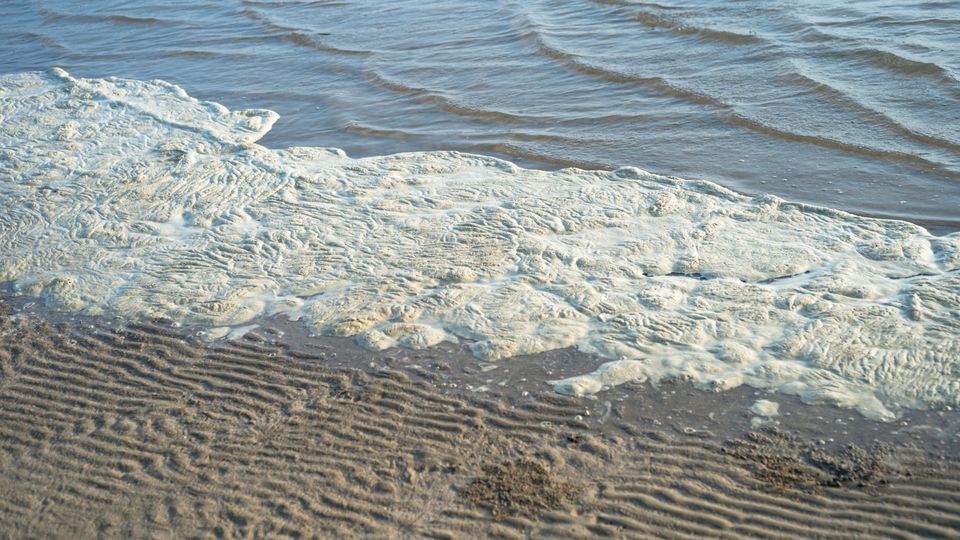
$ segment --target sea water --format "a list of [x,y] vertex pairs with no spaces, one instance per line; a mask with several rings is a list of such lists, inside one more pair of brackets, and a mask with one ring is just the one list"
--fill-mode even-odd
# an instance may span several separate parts
[[282,118],[262,143],[268,147],[309,146],[337,147],[356,157],[425,150],[454,150],[505,157],[524,166],[540,168],[638,166],[656,173],[711,180],[746,194],[768,194],[862,214],[911,220],[939,233],[960,230],[960,6],[955,2],[869,0],[851,3],[833,0],[645,2],[625,0],[443,0],[333,1],[147,0],[141,1],[11,0],[0,3],[0,72],[8,74],[60,66],[76,76],[160,79],[179,85],[198,98],[220,102],[232,109],[265,108],[279,112]]

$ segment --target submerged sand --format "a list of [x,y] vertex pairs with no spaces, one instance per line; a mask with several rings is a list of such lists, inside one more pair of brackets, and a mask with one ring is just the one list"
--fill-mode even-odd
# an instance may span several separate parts
[[[425,351],[414,357],[391,356],[265,330],[216,346],[201,343],[191,332],[155,324],[117,325],[94,319],[57,322],[5,306],[0,323],[0,537],[122,538],[242,537],[624,537],[956,537],[960,532],[960,469],[954,455],[955,433],[857,419],[842,425],[823,414],[845,419],[849,410],[786,404],[763,426],[750,426],[750,417],[734,393],[708,394],[681,384],[642,391],[630,388],[628,402],[606,393],[594,400],[554,395],[543,382],[478,388],[478,381],[496,381],[506,367],[456,363],[455,352]],[[923,421],[955,426],[956,417],[932,414]],[[818,419],[822,432],[803,431],[803,418]],[[699,417],[704,406],[718,414]]]

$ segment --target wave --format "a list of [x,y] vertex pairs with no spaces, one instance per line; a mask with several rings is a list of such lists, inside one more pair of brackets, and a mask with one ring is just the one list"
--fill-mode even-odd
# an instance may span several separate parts
[[15,35],[16,37],[38,42],[50,49],[61,51],[68,50],[63,45],[48,36],[32,32],[23,32]]
[[123,15],[111,15],[104,17],[104,20],[120,23],[139,25],[146,25],[169,24],[169,22],[160,19],[148,17],[135,17]]
[[709,182],[663,177],[636,169],[535,171],[489,157],[448,152],[403,154],[353,159],[336,149],[302,148],[271,150],[256,144],[278,117],[268,110],[234,111],[189,97],[181,88],[161,81],[74,78],[61,70],[0,77],[0,110],[6,124],[0,138],[0,278],[59,309],[204,327],[208,339],[241,335],[262,316],[284,314],[323,334],[353,336],[368,349],[428,347],[444,340],[469,339],[474,355],[491,360],[573,346],[611,360],[597,372],[555,382],[558,391],[582,395],[628,381],[685,377],[702,387],[720,390],[746,384],[852,408],[872,418],[892,420],[898,407],[960,406],[960,271],[960,234],[938,237],[913,224],[864,218],[829,209],[789,203],[771,196],[745,197]]
[[[539,53],[545,57],[562,63],[576,72],[610,82],[622,84],[636,84],[670,97],[678,98],[693,104],[707,106],[719,110],[723,118],[732,124],[755,132],[789,141],[806,143],[855,154],[905,163],[935,171],[945,177],[960,179],[960,173],[947,168],[943,164],[920,155],[901,151],[874,147],[816,134],[803,133],[787,130],[760,120],[741,111],[741,107],[704,92],[694,91],[675,84],[664,77],[654,75],[648,76],[625,73],[589,62],[577,55],[548,44],[542,34],[530,23],[529,30],[521,36],[535,45]],[[909,132],[915,140],[952,150],[956,147],[951,141],[915,132],[897,123],[899,133]],[[796,71],[793,77],[802,77]]]
[[893,26],[917,26],[922,28],[932,26],[942,26],[955,27],[960,24],[960,19],[939,17],[904,19],[894,17],[887,15],[873,15],[851,20],[833,21],[817,21],[815,24],[819,26],[849,28],[849,27],[882,25]]
[[830,28],[855,25],[849,21],[833,23],[818,21],[804,21],[794,32],[804,41],[812,41],[819,44],[831,43],[830,47],[818,47],[815,55],[842,61],[852,60],[877,67],[907,78],[923,77],[940,84],[940,89],[959,97],[957,85],[960,81],[952,69],[933,61],[911,58],[909,54],[903,51],[890,50],[889,45],[881,46],[875,42],[843,35],[825,30]]
[[862,103],[854,97],[825,81],[819,79],[794,64],[795,71],[789,77],[792,83],[808,87],[817,93],[827,98],[833,103],[845,108],[855,114],[868,117],[872,125],[879,125],[898,134],[903,137],[924,144],[960,153],[960,143],[914,130],[882,111]]
[[180,21],[163,19],[151,17],[139,17],[115,14],[114,15],[86,14],[80,14],[64,13],[44,8],[39,8],[38,13],[49,21],[70,21],[82,23],[103,23],[103,22],[127,25],[160,26],[172,26],[179,25]]
[[175,50],[165,51],[161,53],[163,56],[177,58],[193,58],[197,59],[220,58],[239,59],[248,58],[247,54],[236,52],[225,52],[205,50],[189,49],[179,49]]
[[363,57],[372,55],[374,51],[348,49],[332,46],[316,38],[330,34],[320,32],[311,32],[309,35],[297,29],[276,24],[267,17],[254,10],[241,10],[239,14],[259,24],[277,39],[303,47],[313,49],[320,52]]
[[908,78],[922,76],[940,84],[940,88],[956,97],[960,97],[960,91],[958,87],[960,80],[951,70],[934,62],[912,59],[900,53],[868,46],[826,34],[833,40],[849,41],[840,48],[834,50],[821,52],[824,56],[831,57],[841,60],[853,60],[865,63]]
[[[742,33],[689,24],[679,19],[658,14],[654,12],[633,9],[627,12],[630,18],[647,27],[651,28],[668,30],[678,35],[698,38],[707,41],[730,45],[767,44],[766,40],[755,34]],[[619,0],[592,0],[594,4],[618,6],[624,8],[653,7],[660,10],[664,10],[666,6],[658,5],[643,5],[626,2]]]
[[955,83],[960,82],[941,66],[935,63],[927,61],[915,60],[894,52],[872,48],[858,49],[856,52],[869,59],[877,65],[883,67],[892,69],[907,75],[925,74],[942,76],[944,80]]
[[534,117],[509,112],[469,107],[445,96],[436,91],[427,88],[410,86],[406,84],[391,80],[373,71],[365,71],[363,75],[366,81],[379,88],[392,92],[406,95],[416,98],[421,102],[432,106],[439,110],[459,116],[473,117],[496,123],[511,124],[523,122]]

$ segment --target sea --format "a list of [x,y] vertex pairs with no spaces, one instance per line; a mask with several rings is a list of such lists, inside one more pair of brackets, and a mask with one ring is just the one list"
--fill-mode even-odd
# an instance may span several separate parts
[[62,67],[75,76],[161,79],[181,86],[195,97],[217,101],[232,109],[263,108],[278,112],[281,120],[261,142],[268,147],[334,146],[355,157],[428,150],[453,150],[499,156],[533,168],[613,168],[630,165],[661,174],[710,180],[745,194],[766,193],[861,214],[909,220],[938,233],[960,230],[960,4],[952,1],[870,0],[843,2],[831,0],[642,2],[626,0],[465,0],[315,1],[159,0],[113,1],[8,0],[0,4],[0,74]]

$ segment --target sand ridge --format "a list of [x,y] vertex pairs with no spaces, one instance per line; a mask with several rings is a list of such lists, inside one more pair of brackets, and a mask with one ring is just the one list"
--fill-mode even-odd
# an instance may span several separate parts
[[[801,482],[785,485],[770,482],[758,468],[775,456],[799,456],[783,441],[746,440],[741,442],[664,434],[651,425],[625,425],[616,434],[592,429],[584,420],[582,399],[547,394],[518,406],[478,393],[441,392],[435,384],[395,369],[361,370],[325,367],[324,355],[306,355],[260,334],[212,347],[164,325],[54,324],[32,316],[11,317],[6,309],[0,319],[0,528],[0,537],[211,538],[319,537],[622,537],[950,537],[960,532],[960,468],[955,461],[935,459],[918,450],[897,447],[879,457],[885,466],[874,470],[885,482],[822,484],[811,490]],[[548,485],[577,487],[528,512],[505,512],[495,520],[488,505],[470,500],[470,486],[512,463],[529,463],[533,481]],[[722,448],[750,449],[733,455]]]

